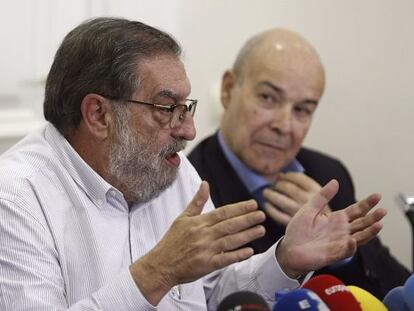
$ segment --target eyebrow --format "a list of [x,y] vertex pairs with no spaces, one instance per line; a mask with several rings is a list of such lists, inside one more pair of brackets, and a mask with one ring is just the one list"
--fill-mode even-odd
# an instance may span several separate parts
[[168,89],[167,89],[159,91],[156,95],[156,97],[165,97],[173,99],[176,103],[177,102],[183,98],[180,95],[173,91]]
[[[275,92],[280,93],[283,95],[285,94],[285,91],[281,88],[275,85],[270,82],[266,81],[262,82],[260,82],[258,83],[259,87],[261,85],[267,86],[274,90]],[[312,105],[318,105],[319,100],[307,99],[303,101],[302,102],[302,103]]]
[[271,88],[276,92],[280,93],[284,93],[284,90],[281,88],[267,81],[263,81],[265,82],[259,82],[258,85],[263,85],[267,86]]

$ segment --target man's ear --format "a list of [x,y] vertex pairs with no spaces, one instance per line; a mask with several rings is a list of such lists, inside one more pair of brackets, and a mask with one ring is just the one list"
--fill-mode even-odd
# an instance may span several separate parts
[[104,97],[97,94],[90,93],[86,95],[83,99],[81,103],[81,107],[82,121],[87,129],[89,130],[90,134],[96,137],[97,139],[102,140],[106,139],[109,135],[111,127],[112,113],[111,104],[109,100]]
[[220,92],[221,102],[224,109],[225,109],[229,106],[231,99],[232,91],[234,87],[236,82],[236,78],[234,72],[229,70],[227,70],[223,75],[222,79],[221,88],[221,94]]

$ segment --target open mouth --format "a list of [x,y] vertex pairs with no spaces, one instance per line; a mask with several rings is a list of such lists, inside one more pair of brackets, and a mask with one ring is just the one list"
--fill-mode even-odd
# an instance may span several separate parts
[[181,160],[178,154],[178,153],[175,152],[171,154],[168,154],[165,158],[169,164],[170,163],[173,166],[178,167],[180,164]]

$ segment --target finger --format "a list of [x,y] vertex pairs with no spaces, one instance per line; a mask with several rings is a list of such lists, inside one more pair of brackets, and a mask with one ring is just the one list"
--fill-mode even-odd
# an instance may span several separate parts
[[289,222],[291,218],[291,216],[279,210],[272,205],[268,203],[265,203],[265,207],[264,208],[267,214],[274,220],[278,223],[284,226],[286,226]]
[[352,234],[352,237],[356,240],[358,245],[363,245],[365,244],[375,237],[381,230],[383,226],[381,223],[377,222],[367,228],[361,231],[355,232],[357,233]]
[[276,191],[285,195],[299,203],[304,204],[310,197],[314,192],[310,192],[287,180],[279,180],[273,188]]
[[281,193],[278,192],[270,189],[266,189],[263,191],[263,195],[265,199],[266,200],[275,207],[290,215],[291,216],[293,216],[301,206],[294,200]]
[[244,201],[236,203],[223,206],[212,211],[208,213],[202,215],[205,219],[208,225],[213,225],[231,218],[246,214],[251,212],[257,210],[258,206],[256,201],[252,199],[253,200]]
[[218,223],[211,227],[213,239],[217,239],[229,235],[234,234],[261,223],[264,222],[266,216],[263,211],[256,211],[258,210],[245,214],[227,219]]
[[381,198],[381,194],[373,194],[362,200],[351,205],[344,209],[346,212],[350,221],[352,221],[358,218],[366,215],[373,207],[377,205]]
[[278,180],[285,180],[295,184],[304,190],[309,191],[315,191],[320,190],[321,186],[318,182],[307,175],[303,173],[297,172],[289,172],[287,173],[280,173],[278,177]]
[[265,234],[265,228],[261,225],[257,225],[257,226],[238,232],[234,234],[225,236],[218,239],[214,242],[214,248],[217,253],[229,251],[236,249],[248,243],[261,237]]
[[311,218],[313,219],[321,213],[325,209],[329,202],[335,195],[338,192],[339,186],[338,182],[333,179],[323,187],[306,203],[302,209],[304,213],[308,213]]
[[183,215],[191,216],[195,216],[200,215],[203,209],[203,208],[209,197],[209,186],[207,182],[206,181],[202,181],[199,188],[197,192],[190,203],[185,210],[184,209]]
[[281,173],[278,177],[278,181],[281,180],[288,181],[296,185],[300,188],[306,191],[313,191],[311,192],[317,191],[321,188],[320,184],[310,177],[300,172],[290,172],[286,173]]
[[363,230],[368,227],[375,223],[380,221],[387,214],[386,210],[382,208],[377,209],[371,213],[370,213],[363,217],[360,217],[351,222],[351,233],[355,233],[359,231]]
[[252,248],[245,247],[247,248],[243,248],[232,251],[220,253],[213,256],[211,260],[212,264],[215,269],[215,270],[223,268],[231,264],[245,260],[252,256],[254,252]]

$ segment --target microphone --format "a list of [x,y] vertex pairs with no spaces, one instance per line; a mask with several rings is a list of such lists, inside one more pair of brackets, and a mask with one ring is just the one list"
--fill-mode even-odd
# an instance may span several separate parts
[[409,308],[409,310],[414,310],[414,274],[412,274],[406,281],[404,285],[403,292],[404,297],[405,301]]
[[404,290],[403,286],[399,286],[394,288],[387,293],[383,300],[384,305],[390,310],[406,311],[410,311],[409,307],[405,301],[404,294]]
[[216,311],[270,311],[270,310],[265,300],[259,295],[255,293],[248,291],[240,291],[231,294],[224,298],[220,303]]
[[283,311],[287,310],[292,311],[329,311],[329,309],[323,301],[319,297],[317,294],[310,290],[301,288],[303,289],[297,289],[289,292],[280,297],[280,298],[276,303],[272,311]]
[[347,287],[354,296],[359,303],[362,310],[365,311],[388,311],[387,307],[377,298],[367,291],[361,288],[356,286],[351,285]]
[[333,276],[325,274],[321,274],[312,278],[305,283],[301,287],[309,289],[315,292],[320,298],[328,307],[331,311],[362,311],[362,310],[358,302],[343,282]]

